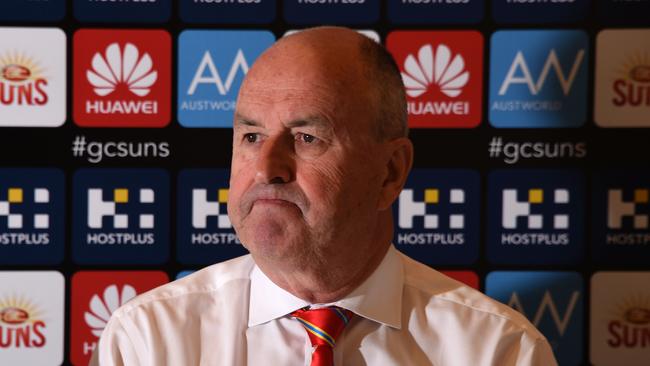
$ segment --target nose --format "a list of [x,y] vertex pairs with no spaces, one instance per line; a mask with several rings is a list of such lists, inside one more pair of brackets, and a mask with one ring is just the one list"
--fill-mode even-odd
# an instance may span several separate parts
[[260,149],[256,162],[256,176],[255,178],[257,183],[272,184],[278,184],[287,183],[293,180],[295,175],[295,163],[293,155],[293,142],[286,136],[281,135],[267,138]]

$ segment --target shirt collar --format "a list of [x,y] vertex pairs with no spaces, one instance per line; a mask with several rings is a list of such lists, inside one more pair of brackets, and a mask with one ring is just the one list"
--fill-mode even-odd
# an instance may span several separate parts
[[[395,248],[391,245],[382,261],[372,274],[357,288],[340,300],[326,305],[335,305],[349,310],[362,317],[399,329],[401,328],[401,315],[403,284],[403,270],[401,260]],[[276,285],[256,265],[251,274],[251,293],[249,303],[249,317],[248,326],[252,327],[284,316],[296,310],[312,304],[295,296]]]

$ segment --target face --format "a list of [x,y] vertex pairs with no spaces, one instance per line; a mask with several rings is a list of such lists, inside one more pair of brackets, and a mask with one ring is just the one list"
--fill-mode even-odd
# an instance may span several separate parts
[[369,254],[368,233],[374,231],[378,221],[381,181],[385,174],[383,150],[372,129],[373,116],[369,114],[368,99],[364,93],[363,82],[338,73],[336,67],[322,67],[317,60],[321,55],[291,56],[291,61],[281,53],[276,57],[268,56],[252,68],[240,92],[234,124],[233,153],[228,209],[231,220],[241,240],[258,262],[263,261],[295,267],[317,262],[336,265],[338,258],[354,258]]

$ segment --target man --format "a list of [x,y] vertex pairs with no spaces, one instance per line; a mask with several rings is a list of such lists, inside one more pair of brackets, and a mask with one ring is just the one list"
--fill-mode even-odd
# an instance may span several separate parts
[[101,338],[96,356],[101,365],[367,365],[552,365],[556,363],[546,339],[519,313],[397,252],[391,244],[393,232],[391,205],[401,191],[412,163],[413,147],[407,136],[404,90],[397,67],[383,48],[353,31],[341,28],[313,28],[285,38],[266,51],[251,68],[240,91],[234,124],[232,165],[228,209],[233,226],[250,255],[215,265],[136,298],[114,313]]

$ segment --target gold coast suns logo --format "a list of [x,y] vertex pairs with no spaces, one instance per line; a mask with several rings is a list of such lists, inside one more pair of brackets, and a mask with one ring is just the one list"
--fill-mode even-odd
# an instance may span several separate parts
[[44,347],[47,341],[44,332],[46,327],[46,323],[43,319],[43,313],[38,306],[25,297],[11,296],[10,297],[0,298],[0,349],[9,349],[40,348]]
[[41,106],[46,104],[49,99],[46,88],[48,84],[47,78],[43,75],[44,71],[35,59],[27,55],[17,52],[9,52],[4,55],[0,55],[0,105],[35,106]]
[[650,296],[632,296],[626,299],[613,309],[611,313],[611,317],[608,323],[608,338],[607,343],[614,348],[650,348]]

